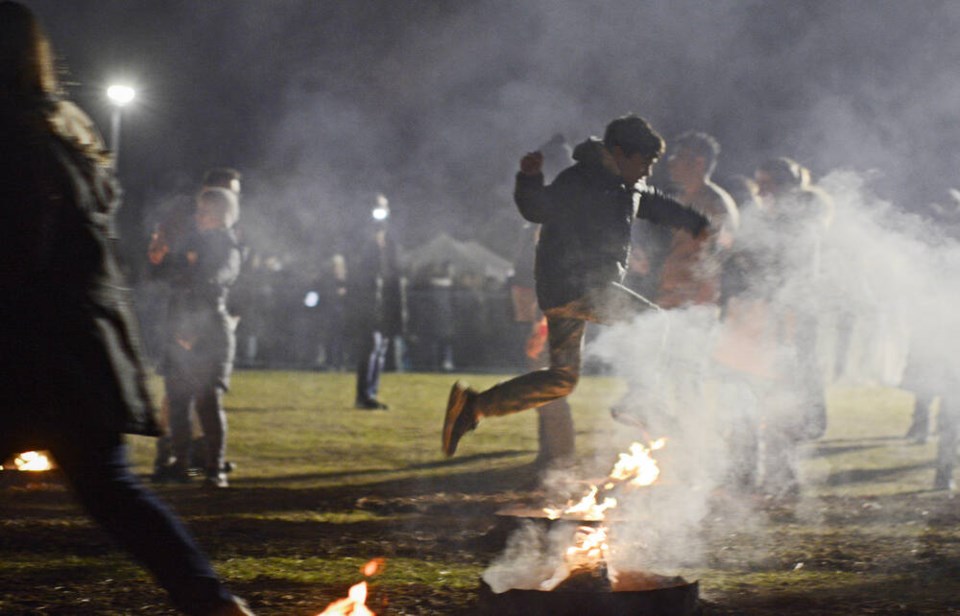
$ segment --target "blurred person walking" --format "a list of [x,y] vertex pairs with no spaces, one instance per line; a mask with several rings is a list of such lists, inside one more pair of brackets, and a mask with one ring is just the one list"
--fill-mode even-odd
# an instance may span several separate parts
[[636,217],[684,229],[697,236],[709,225],[704,217],[645,185],[644,180],[665,148],[664,140],[643,119],[631,115],[614,120],[607,126],[603,141],[591,138],[574,149],[575,164],[562,172],[546,187],[542,173],[543,155],[537,151],[522,157],[514,194],[519,210],[526,220],[543,225],[537,247],[535,272],[538,302],[548,321],[549,367],[522,375],[478,393],[459,381],[452,386],[445,414],[442,435],[442,452],[452,457],[463,434],[474,429],[482,418],[506,415],[537,407],[572,393],[579,379],[586,321],[605,323],[627,319],[657,306],[622,285],[630,250],[631,225]]
[[129,296],[114,254],[113,216],[118,205],[119,189],[110,171],[111,161],[91,120],[63,96],[56,79],[50,44],[32,12],[17,2],[2,1],[0,9],[0,146],[5,153],[0,171],[0,205],[3,211],[3,252],[0,282],[5,294],[0,309],[0,455],[38,448],[50,450],[85,510],[154,576],[180,611],[197,616],[226,616],[252,613],[225,589],[196,543],[176,517],[136,480],[128,466],[123,433],[157,435],[155,413],[147,391],[138,333]]

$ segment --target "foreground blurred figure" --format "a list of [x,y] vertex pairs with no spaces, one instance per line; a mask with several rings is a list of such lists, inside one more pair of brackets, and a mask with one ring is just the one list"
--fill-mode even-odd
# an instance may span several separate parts
[[539,306],[548,320],[549,367],[515,378],[478,393],[459,383],[453,385],[445,414],[441,448],[447,457],[454,454],[461,436],[475,427],[481,418],[506,415],[541,406],[572,393],[579,379],[586,321],[605,323],[628,319],[657,306],[622,285],[629,261],[632,224],[637,217],[683,230],[697,237],[709,224],[703,216],[646,186],[644,181],[665,148],[664,140],[643,119],[632,115],[613,120],[606,128],[604,140],[590,139],[573,150],[576,164],[560,173],[549,186],[544,185],[542,152],[529,153],[521,159],[514,195],[519,210],[526,220],[542,225],[536,253],[535,279]]
[[112,216],[117,204],[117,188],[108,169],[109,160],[89,119],[75,106],[59,98],[49,44],[30,10],[15,2],[0,2],[0,146],[4,151],[0,177],[0,201],[2,240],[0,335],[0,454],[39,448],[50,450],[88,513],[154,574],[183,613],[201,615],[250,614],[243,602],[228,593],[185,528],[129,472],[122,433],[155,435],[157,431],[147,391],[133,314],[113,252]]

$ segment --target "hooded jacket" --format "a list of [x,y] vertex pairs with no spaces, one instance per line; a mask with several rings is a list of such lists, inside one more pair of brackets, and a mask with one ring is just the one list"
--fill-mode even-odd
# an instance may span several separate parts
[[641,182],[628,187],[620,176],[607,170],[602,163],[602,141],[592,138],[576,146],[573,156],[575,164],[561,172],[550,185],[545,186],[542,174],[531,175],[517,173],[514,200],[525,220],[542,225],[536,256],[535,270],[538,300],[542,310],[558,307],[584,296],[587,292],[622,282],[627,269],[631,240],[631,227],[635,218],[684,230],[695,236],[707,229],[708,221],[705,217]]

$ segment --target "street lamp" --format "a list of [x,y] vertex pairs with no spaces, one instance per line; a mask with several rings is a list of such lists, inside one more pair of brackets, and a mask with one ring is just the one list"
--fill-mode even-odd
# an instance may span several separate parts
[[134,100],[137,92],[131,87],[127,85],[116,84],[108,87],[106,93],[108,98],[114,106],[112,115],[111,130],[110,148],[113,154],[114,162],[114,168],[117,169],[119,154],[119,140],[122,112],[122,108]]

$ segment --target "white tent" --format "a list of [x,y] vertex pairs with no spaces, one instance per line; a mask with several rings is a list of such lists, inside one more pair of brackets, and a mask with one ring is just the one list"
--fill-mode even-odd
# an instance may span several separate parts
[[512,273],[513,268],[511,263],[477,242],[472,241],[461,242],[442,232],[425,244],[405,252],[402,258],[403,263],[409,273],[413,276],[427,268],[439,267],[446,263],[450,263],[458,273],[473,273],[503,281]]

